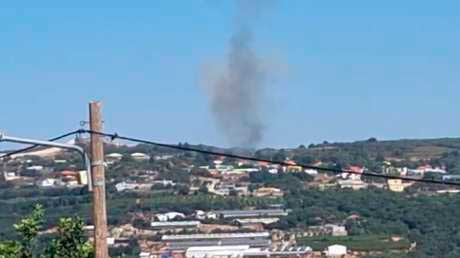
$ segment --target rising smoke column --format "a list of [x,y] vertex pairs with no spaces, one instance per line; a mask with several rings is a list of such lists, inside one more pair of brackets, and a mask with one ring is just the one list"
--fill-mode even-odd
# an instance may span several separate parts
[[260,57],[258,57],[252,45],[254,35],[252,27],[252,22],[269,1],[267,0],[237,0],[236,30],[233,33],[229,41],[229,49],[225,60],[222,69],[218,71],[209,68],[205,69],[205,75],[203,83],[209,96],[210,107],[217,123],[218,128],[227,138],[232,145],[244,147],[255,147],[263,138],[265,125],[264,120],[265,116],[262,111],[265,100],[265,88],[267,81],[267,75],[266,66]]

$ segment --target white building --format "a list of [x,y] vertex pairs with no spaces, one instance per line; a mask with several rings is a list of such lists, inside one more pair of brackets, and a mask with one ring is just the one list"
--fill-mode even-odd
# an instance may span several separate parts
[[214,211],[205,212],[201,210],[196,210],[195,213],[195,218],[199,220],[203,220],[207,219],[212,220],[216,220],[218,217],[217,213],[213,212]]
[[76,180],[69,180],[71,181],[67,181],[66,184],[67,187],[75,187],[79,185],[79,182]]
[[139,258],[150,258],[151,256],[149,252],[142,252],[139,254]]
[[107,237],[107,243],[110,247],[111,246],[115,244],[115,238],[111,237]]
[[119,192],[125,191],[126,190],[133,190],[137,187],[135,186],[137,185],[124,182],[120,182],[122,183],[117,183],[115,186],[116,190]]
[[350,188],[354,190],[366,189],[368,186],[368,184],[359,179],[360,180],[354,179],[348,179],[344,180],[339,180],[338,183],[341,189]]
[[364,173],[365,169],[364,167],[358,166],[350,166],[344,171],[348,171],[340,174],[340,175],[342,179],[357,180],[361,180],[361,175]]
[[55,185],[56,183],[56,179],[51,178],[47,178],[40,182],[40,186],[45,187],[51,187]]
[[168,160],[174,158],[174,156],[172,155],[162,155],[158,156],[155,156],[154,159],[157,160]]
[[123,158],[123,155],[119,153],[110,153],[105,156],[106,162],[106,163],[110,165],[115,163],[119,161]]
[[325,227],[329,228],[331,232],[332,236],[347,236],[348,234],[347,230],[346,230],[345,226],[343,226],[332,224],[326,224]]
[[157,230],[164,229],[168,229],[187,228],[197,228],[202,224],[198,221],[176,221],[164,222],[155,221],[151,222],[151,227],[154,229],[159,229]]
[[140,152],[136,153],[132,153],[131,156],[134,160],[141,161],[149,160],[150,158],[150,156],[144,153],[139,153]]
[[213,162],[217,167],[217,165],[221,165],[223,162],[223,160],[219,160],[221,159],[217,160],[214,160]]
[[212,220],[216,220],[218,217],[217,213],[213,212],[214,211],[210,211],[206,213],[206,219]]
[[6,181],[15,180],[20,178],[19,174],[15,172],[9,172],[5,171],[4,173],[3,171],[3,179]]
[[436,173],[445,174],[448,172],[445,169],[437,167],[429,169],[427,169],[425,171],[425,173]]
[[30,170],[40,171],[44,169],[44,167],[40,165],[33,165],[35,166],[30,166],[25,169]]
[[279,170],[278,172],[278,168],[269,168],[268,171],[269,173],[274,174],[278,174]]
[[199,220],[202,220],[206,219],[206,212],[205,212],[201,210],[196,210],[195,213],[195,218]]
[[229,171],[234,169],[235,168],[231,165],[217,165],[215,166],[217,170],[222,172],[225,171]]
[[314,176],[318,175],[318,171],[315,169],[305,169],[304,172],[309,175]]
[[120,192],[127,190],[147,190],[151,188],[153,184],[149,183],[143,183],[145,184],[138,183],[134,183],[120,182],[115,185],[115,187],[119,193]]
[[347,253],[347,247],[342,245],[331,245],[326,249],[325,253],[327,257],[341,257],[346,255]]
[[161,185],[165,187],[168,186],[174,186],[177,184],[174,181],[170,180],[157,180],[153,181],[153,184]]
[[279,221],[281,219],[277,218],[246,218],[244,219],[235,219],[234,222],[238,224],[243,226],[245,225],[249,225],[260,224],[267,225],[275,223]]
[[105,157],[108,159],[116,159],[121,160],[123,157],[123,155],[119,153],[109,153],[111,154],[107,154]]
[[212,257],[216,258],[239,257],[243,257],[244,253],[250,250],[250,246],[245,245],[239,246],[213,246],[195,247],[191,247],[186,250],[185,258],[205,258]]
[[426,173],[432,173],[445,174],[448,172],[443,168],[437,167],[433,167],[429,165],[423,165],[425,166],[420,166],[416,168],[418,169],[409,169],[408,172],[413,175],[418,175],[422,176]]
[[191,247],[186,250],[185,257],[188,258],[206,258],[210,257],[215,258],[243,257],[304,257],[312,253],[312,249],[306,246],[294,247],[287,247],[274,249],[262,248],[252,248],[248,245],[236,245],[232,246],[213,246]]
[[183,213],[175,212],[167,212],[169,213],[160,214],[156,214],[155,217],[158,221],[163,222],[169,221],[180,218],[182,219],[186,217],[185,216]]

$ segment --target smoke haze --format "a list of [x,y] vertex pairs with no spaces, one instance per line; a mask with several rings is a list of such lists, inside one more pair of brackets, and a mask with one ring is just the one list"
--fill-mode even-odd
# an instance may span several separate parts
[[228,43],[229,49],[222,68],[220,70],[210,67],[205,68],[203,79],[203,85],[209,97],[210,107],[217,123],[218,128],[226,137],[230,144],[242,147],[255,147],[262,139],[264,135],[265,123],[265,116],[262,111],[265,100],[265,86],[267,82],[267,73],[265,64],[257,54],[252,46],[254,34],[252,23],[260,15],[262,10],[266,8],[270,1],[266,0],[236,0],[237,12],[235,20],[235,29]]

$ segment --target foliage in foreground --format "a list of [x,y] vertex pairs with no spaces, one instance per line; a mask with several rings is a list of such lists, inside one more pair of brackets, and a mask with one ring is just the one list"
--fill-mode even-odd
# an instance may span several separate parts
[[19,236],[19,240],[15,241],[0,242],[0,258],[87,258],[93,257],[92,247],[85,239],[83,232],[84,222],[79,218],[61,218],[58,223],[57,231],[57,235],[43,251],[38,250],[37,245],[37,238],[44,222],[44,210],[41,205],[36,205],[32,213],[23,219],[17,224],[14,227]]

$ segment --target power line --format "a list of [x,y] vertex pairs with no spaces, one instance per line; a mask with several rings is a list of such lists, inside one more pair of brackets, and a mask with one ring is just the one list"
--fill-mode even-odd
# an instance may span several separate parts
[[[172,144],[168,144],[151,141],[138,138],[118,135],[117,133],[112,134],[103,132],[98,132],[89,130],[79,129],[50,139],[47,141],[56,141],[69,136],[82,133],[97,134],[105,137],[109,137],[113,140],[118,139],[145,144],[179,150],[204,154],[207,155],[212,155],[258,162],[262,162],[284,166],[291,166],[293,165],[283,161],[277,161],[240,155],[221,152],[209,151],[196,148],[181,146]],[[391,179],[398,179],[406,181],[434,184],[460,186],[460,183],[455,182],[443,181],[428,179],[421,179],[406,177],[387,175],[380,174],[373,172],[365,172],[361,173],[354,171],[335,168],[314,166],[303,164],[295,164],[305,169],[312,169],[320,171],[326,171],[338,174],[344,173],[353,174],[378,178]],[[39,147],[38,145],[32,145],[32,146],[21,149],[4,154],[0,158],[9,157],[13,155],[29,151]]]
[[[40,146],[41,145],[32,145],[32,146],[24,148],[7,153],[0,156],[0,158],[10,157],[13,155],[25,152],[30,151]],[[80,129],[81,130],[77,130],[58,136],[50,139],[47,141],[56,141],[76,134],[83,133],[84,131]]]
[[[199,153],[209,155],[221,156],[225,157],[251,161],[262,162],[284,166],[288,167],[293,165],[286,162],[252,157],[234,154],[219,152],[209,151],[196,148],[182,146],[170,144],[160,143],[152,141],[131,137],[118,135],[117,133],[112,134],[103,132],[99,132],[88,130],[80,130],[83,132],[90,134],[95,134],[100,135],[106,137],[110,137],[112,140],[117,139],[140,143],[161,147],[180,150],[185,151]],[[344,173],[353,174],[358,174],[363,176],[367,176],[371,177],[389,179],[398,179],[406,181],[434,184],[449,185],[456,186],[460,186],[460,183],[455,182],[443,181],[428,179],[421,179],[389,175],[380,174],[373,172],[365,172],[361,173],[354,171],[347,170],[335,168],[331,168],[307,165],[305,164],[296,164],[304,169],[312,169],[320,171],[325,171],[332,172],[338,174]]]

